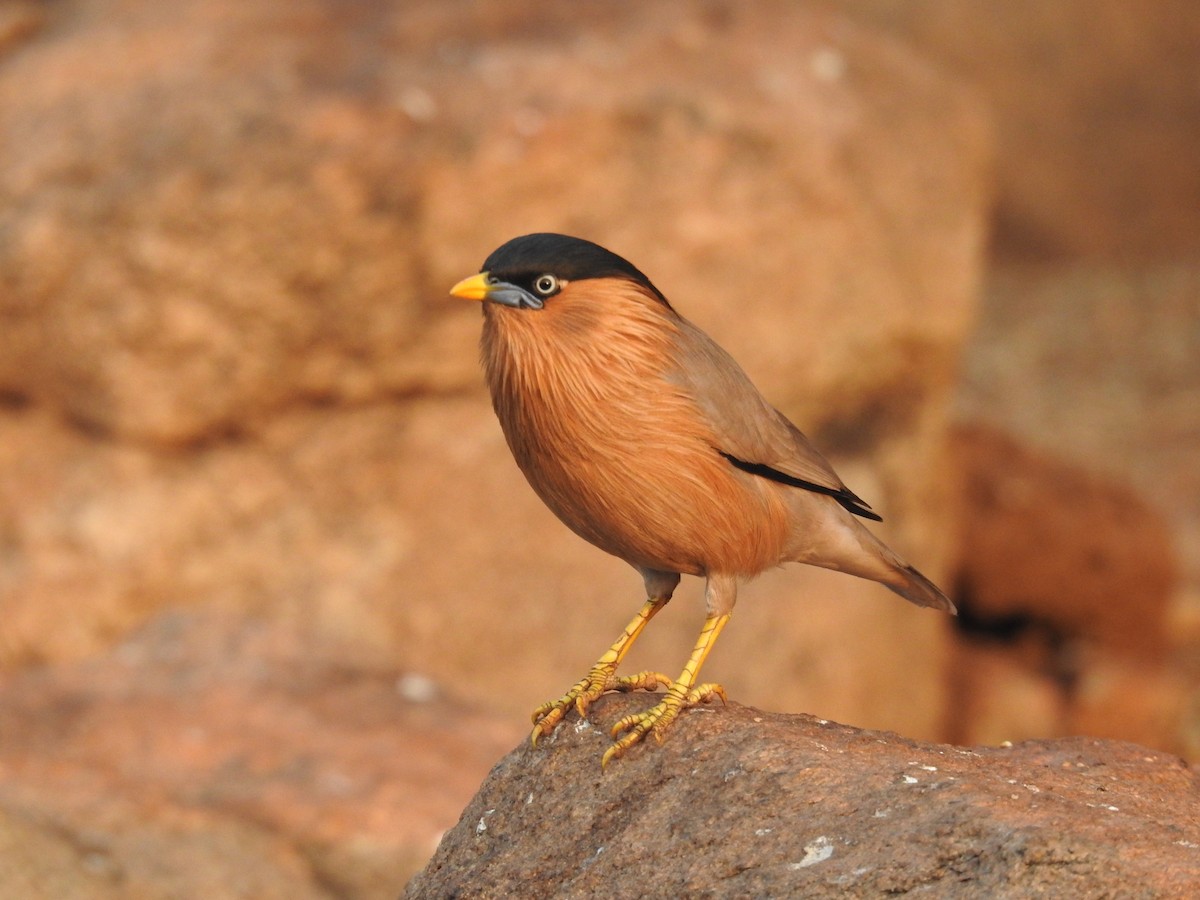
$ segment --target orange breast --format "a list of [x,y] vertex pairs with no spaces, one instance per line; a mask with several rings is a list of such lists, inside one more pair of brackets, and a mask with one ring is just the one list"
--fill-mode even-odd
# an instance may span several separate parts
[[774,484],[732,468],[716,451],[712,435],[695,404],[665,378],[679,334],[673,312],[629,283],[606,279],[571,284],[541,310],[517,310],[487,304],[482,344],[485,368],[496,411],[515,459],[535,491],[565,524],[589,542],[637,566],[698,575],[717,573],[753,575],[782,561],[787,534],[786,511]]

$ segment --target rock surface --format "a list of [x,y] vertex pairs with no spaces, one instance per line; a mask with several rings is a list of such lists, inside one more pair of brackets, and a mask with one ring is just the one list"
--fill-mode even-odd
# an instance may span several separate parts
[[[973,485],[964,517],[964,578],[978,582],[982,618],[1052,622],[1057,632],[1057,660],[1031,662],[1027,634],[1017,634],[1012,663],[1058,696],[1057,732],[1119,735],[1194,758],[1200,753],[1200,709],[1195,700],[1200,677],[1200,469],[1194,463],[1200,430],[1200,268],[1193,260],[1132,266],[1011,266],[991,278],[978,332],[969,347],[957,408],[970,433],[1008,436],[1001,443],[959,441]],[[1007,690],[999,679],[983,676],[973,685],[987,692]],[[1024,706],[1018,701],[1000,718],[1021,717]],[[970,674],[979,670],[964,658],[957,668]]]
[[1200,248],[1200,168],[1194,164],[1194,148],[1200,140],[1200,19],[1191,0],[1148,0],[1135,10],[1122,0],[1064,0],[1052,4],[1025,0],[975,7],[953,0],[838,0],[837,7],[907,40],[976,89],[994,114],[997,155],[997,197],[993,245],[1003,259],[1092,259],[1104,266],[1115,260],[1193,258]]
[[[1082,638],[1122,655],[1148,660],[1161,658],[1167,641],[1168,611],[1180,578],[1167,517],[1130,486],[1117,483],[1112,475],[1098,476],[1045,451],[1037,452],[997,429],[977,424],[955,430],[954,454],[964,472],[959,585],[969,615],[985,621],[1040,623],[1067,639]],[[1127,602],[1112,602],[1115,597],[1128,598]]]
[[355,656],[329,642],[317,643],[299,627],[290,629],[211,613],[162,615],[105,658],[0,677],[0,896],[15,898],[165,897],[180,898],[393,898],[408,876],[423,863],[495,759],[525,734],[525,726],[451,704],[417,673],[398,671],[360,646]]
[[959,417],[1010,433],[1018,442],[1132,487],[1170,523],[1185,580],[1200,587],[1200,470],[1193,464],[1195,443],[1200,434],[1200,264],[1191,259],[1127,267],[1074,265],[1009,267],[990,281],[978,331],[970,343],[957,404]]
[[408,885],[408,898],[641,896],[870,897],[913,892],[938,897],[1106,896],[1148,898],[1193,896],[1200,888],[1200,778],[1181,760],[1131,744],[1080,738],[971,749],[913,742],[892,734],[858,730],[805,716],[770,715],[739,706],[685,713],[661,747],[641,747],[602,772],[599,765],[607,727],[618,717],[647,703],[645,696],[610,696],[593,709],[594,724],[579,727],[572,717],[544,747],[520,746],[498,764],[425,870]]

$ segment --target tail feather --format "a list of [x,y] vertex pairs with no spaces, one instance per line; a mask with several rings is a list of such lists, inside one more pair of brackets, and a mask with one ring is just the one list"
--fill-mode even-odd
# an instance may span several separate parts
[[952,602],[933,582],[898,556],[847,510],[831,503],[816,493],[797,493],[791,496],[793,522],[796,529],[796,548],[787,558],[793,561],[835,570],[878,582],[913,604],[955,614],[957,610]]
[[945,594],[931,581],[911,565],[899,564],[894,571],[899,578],[895,581],[882,582],[891,590],[905,599],[919,606],[934,608],[957,616],[957,609]]

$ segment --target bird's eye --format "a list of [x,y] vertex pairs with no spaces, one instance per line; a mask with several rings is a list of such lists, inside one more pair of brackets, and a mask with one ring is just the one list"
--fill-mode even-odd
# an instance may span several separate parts
[[539,295],[548,297],[558,291],[559,287],[559,281],[553,274],[544,274],[539,276],[534,280],[533,285],[534,289]]

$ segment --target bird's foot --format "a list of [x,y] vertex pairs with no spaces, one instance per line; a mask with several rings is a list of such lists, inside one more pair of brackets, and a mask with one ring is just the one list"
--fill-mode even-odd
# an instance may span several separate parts
[[727,701],[726,692],[720,684],[708,683],[688,689],[677,681],[669,690],[663,700],[647,711],[627,715],[614,725],[611,732],[614,742],[605,753],[602,759],[602,769],[612,760],[619,758],[631,747],[642,740],[648,732],[653,734],[657,742],[661,743],[664,734],[682,710],[719,698],[723,704]]
[[558,700],[542,704],[531,714],[534,726],[530,741],[535,747],[539,740],[553,731],[573,706],[581,718],[585,718],[590,705],[603,694],[610,691],[627,692],[637,690],[656,691],[660,686],[669,688],[673,685],[671,679],[662,673],[647,671],[625,676],[616,676],[614,663],[598,662],[586,675]]

